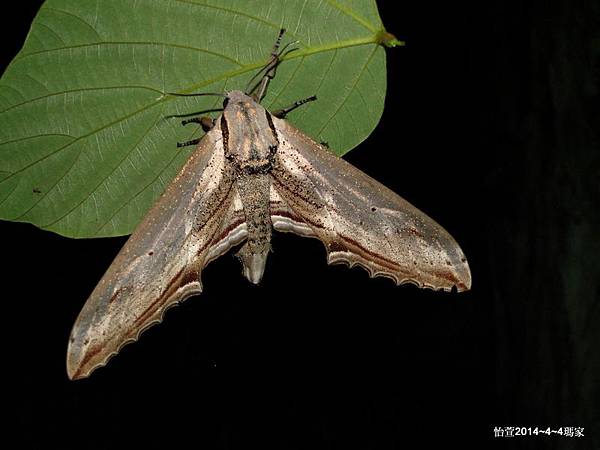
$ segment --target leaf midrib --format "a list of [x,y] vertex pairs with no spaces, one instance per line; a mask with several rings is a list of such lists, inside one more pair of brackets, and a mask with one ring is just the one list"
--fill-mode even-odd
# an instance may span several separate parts
[[111,41],[91,42],[87,43],[41,50],[16,56],[11,64],[21,61],[32,56],[37,56],[45,54],[67,50],[77,49],[97,46],[112,45],[124,45],[131,46],[135,45],[172,47],[177,48],[205,53],[225,59],[239,66],[243,66],[243,64],[231,57],[221,53],[202,48],[180,44],[165,42],[143,41]]

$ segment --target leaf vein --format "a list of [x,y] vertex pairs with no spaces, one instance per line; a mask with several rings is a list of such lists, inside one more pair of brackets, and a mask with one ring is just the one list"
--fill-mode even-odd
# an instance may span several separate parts
[[186,0],[173,0],[176,2],[181,3],[218,10],[229,13],[245,17],[264,24],[276,29],[280,29],[280,26],[274,23],[261,18],[257,16],[254,16],[244,12],[237,10],[221,6],[213,5],[205,3],[199,3],[194,1]]
[[[158,103],[153,103],[143,107],[138,110],[107,124],[86,134],[76,138],[72,141],[58,148],[50,153],[13,173],[3,181],[17,174],[22,172],[48,158],[63,150],[73,144],[111,126],[136,115],[156,105]],[[13,220],[18,220],[30,211],[61,181],[77,162],[81,154],[81,150],[74,159],[71,165],[64,173],[61,177],[57,179],[55,183],[51,186],[49,190],[44,193],[29,209],[25,211]]]
[[[43,225],[44,228],[48,228],[62,220],[73,212],[78,207],[91,197],[95,199],[94,195],[100,186],[113,174],[138,146],[141,141],[147,136],[149,132],[158,122],[159,118],[157,117],[147,129],[140,136],[129,150],[128,150],[107,175],[102,178],[91,190],[89,195],[83,198],[70,209],[69,209],[60,216],[51,222]],[[52,187],[48,192],[52,190]]]
[[[16,183],[15,183],[11,190],[6,195],[0,202],[0,206],[1,206],[11,197],[14,192],[18,187],[20,185],[20,181]],[[9,176],[4,178],[1,181],[0,179],[0,183],[4,181],[5,179],[10,178],[10,174]]]
[[360,80],[366,68],[369,64],[377,49],[377,45],[375,47],[367,59],[365,63],[361,69],[353,84],[351,88],[348,92],[344,97],[342,101],[329,118],[324,123],[317,133],[317,135],[320,135],[322,131],[326,128],[332,119],[336,116],[339,111],[345,104],[348,99],[354,90],[354,89]]
[[299,30],[302,19],[302,17],[304,13],[305,8],[308,2],[308,0],[304,0],[304,1],[299,14],[298,13],[298,18],[295,29],[293,33],[296,34],[297,34],[298,30]]
[[27,136],[7,141],[1,142],[0,141],[0,146],[5,145],[36,138],[42,137],[61,136],[76,139],[76,136],[68,135],[70,134],[58,133],[48,133],[46,134],[39,134],[31,136]]
[[129,205],[159,179],[164,186],[164,183],[161,178],[164,173],[171,165],[176,158],[179,152],[175,152],[173,156],[163,168],[159,171],[157,175],[139,190],[129,199],[127,200],[114,211],[106,221],[97,228],[96,234],[99,234],[102,229],[110,222],[112,222],[115,216],[127,206]]
[[374,27],[364,18],[349,8],[345,6],[340,5],[337,1],[333,0],[326,0],[328,4],[337,9],[344,14],[350,17],[358,23],[373,33],[377,33],[378,29]]
[[57,38],[61,43],[61,44],[66,45],[66,43],[58,33],[54,31],[51,27],[40,22],[38,25],[45,28],[49,30],[49,32],[56,36]]
[[47,11],[51,11],[61,13],[65,15],[67,15],[76,19],[91,29],[96,35],[99,39],[103,39],[102,38],[95,28],[85,20],[73,13],[52,7],[44,6],[43,9]]
[[41,50],[29,53],[16,57],[12,62],[20,61],[26,58],[38,55],[56,52],[60,51],[91,47],[129,45],[165,47],[177,48],[201,52],[225,59],[241,67],[244,65],[238,61],[231,57],[221,53],[203,48],[195,47],[187,45],[172,43],[148,41],[105,41],[103,42],[95,42]]
[[[320,78],[319,82],[313,94],[319,96],[319,93],[323,84],[327,78],[327,76],[332,67],[337,55],[338,50],[335,49],[329,62],[323,73]],[[304,115],[307,114],[308,109],[303,109],[301,114],[296,118],[300,122]]]
[[143,89],[150,90],[156,92],[160,94],[165,94],[158,90],[151,87],[146,86],[124,85],[122,86],[91,87],[87,88],[80,88],[69,90],[58,91],[41,96],[29,99],[25,101],[11,106],[1,111],[0,110],[0,115],[12,109],[40,100],[48,98],[65,94],[77,93],[78,92],[93,91],[125,89]]

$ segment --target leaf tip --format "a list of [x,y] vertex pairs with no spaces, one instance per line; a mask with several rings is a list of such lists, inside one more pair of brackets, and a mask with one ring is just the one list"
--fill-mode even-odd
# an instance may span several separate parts
[[390,33],[383,29],[378,32],[376,36],[376,40],[377,44],[382,45],[386,47],[391,48],[398,46],[404,46],[406,45],[405,41],[398,40],[394,35]]

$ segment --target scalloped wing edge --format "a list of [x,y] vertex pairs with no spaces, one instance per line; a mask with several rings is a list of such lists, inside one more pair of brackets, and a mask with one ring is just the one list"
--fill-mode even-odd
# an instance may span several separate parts
[[454,286],[458,292],[463,292],[471,289],[471,281],[470,272],[467,261],[461,261],[465,266],[468,279],[463,283],[456,277],[439,277],[448,281],[448,283],[436,285],[418,281],[410,276],[402,277],[395,273],[363,257],[357,252],[353,252],[347,249],[342,250],[332,249],[335,244],[324,242],[314,231],[311,227],[299,220],[292,217],[294,214],[284,214],[285,207],[283,201],[279,206],[279,210],[277,214],[272,216],[272,220],[274,229],[280,232],[287,232],[296,234],[303,237],[310,237],[320,240],[323,244],[327,253],[327,263],[331,265],[338,264],[342,264],[346,265],[350,268],[357,266],[365,269],[371,278],[382,277],[390,279],[394,281],[396,285],[407,284],[412,284],[420,288],[425,288],[437,291],[439,290],[451,292]]
[[[90,361],[95,356],[93,354],[83,359],[77,364],[71,364],[70,358],[72,355],[70,351],[67,352],[67,369],[68,377],[72,380],[87,378],[98,368],[106,366],[111,358],[118,354],[126,345],[136,342],[144,332],[153,326],[162,322],[167,311],[180,304],[188,298],[202,293],[203,287],[201,280],[201,272],[208,264],[217,258],[226,253],[233,247],[237,245],[246,239],[247,233],[246,224],[242,222],[236,224],[220,239],[212,246],[203,264],[197,271],[197,276],[195,270],[182,271],[180,277],[184,278],[194,277],[194,279],[181,286],[151,315],[146,324],[138,330],[136,334],[120,343],[116,350],[106,355],[102,359],[90,366],[86,366],[86,362]],[[69,345],[73,342],[70,340]]]
[[116,350],[108,354],[98,362],[82,370],[85,366],[85,362],[90,360],[94,355],[83,360],[84,364],[79,365],[74,372],[67,359],[67,370],[69,379],[76,380],[89,377],[96,369],[106,366],[111,359],[119,353],[126,346],[139,340],[140,336],[151,327],[162,322],[167,311],[191,297],[202,293],[202,284],[199,279],[198,281],[193,281],[179,288],[168,301],[152,315],[150,320],[143,327],[139,329],[135,336],[127,339],[120,343]]

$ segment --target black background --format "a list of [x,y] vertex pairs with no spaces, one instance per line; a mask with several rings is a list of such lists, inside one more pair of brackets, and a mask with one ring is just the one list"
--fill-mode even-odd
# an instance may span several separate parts
[[[325,265],[325,251],[318,241],[276,234],[263,283],[254,288],[241,276],[238,262],[228,254],[213,263],[202,273],[206,292],[169,311],[163,324],[152,328],[86,381],[69,382],[65,373],[65,356],[68,336],[79,309],[126,239],[71,240],[19,223],[1,222],[4,338],[5,410],[9,417],[8,436],[18,438],[17,448],[178,448],[245,449],[251,447],[286,449],[325,448],[388,449],[476,444],[479,448],[600,448],[599,265],[600,216],[598,211],[600,7],[596,1],[486,1],[475,5],[457,2],[380,2],[380,12],[387,29],[409,43],[406,47],[388,50],[388,91],[384,116],[372,136],[346,159],[397,192],[443,225],[460,243],[473,269],[473,291],[464,294],[432,292],[368,277],[364,270]],[[3,17],[2,67],[6,66],[20,48],[40,2],[30,1]],[[584,426],[586,438],[545,437],[493,438],[494,425],[532,427]]]

